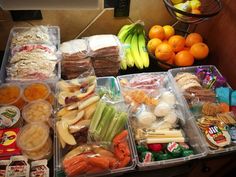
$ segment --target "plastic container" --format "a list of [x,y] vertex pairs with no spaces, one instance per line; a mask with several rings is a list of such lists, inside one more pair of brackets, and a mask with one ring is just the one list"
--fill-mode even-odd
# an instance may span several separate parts
[[[174,77],[178,74],[177,73],[183,72],[187,72],[194,73],[197,68],[201,68],[206,69],[210,68],[214,71],[216,71],[221,77],[222,75],[217,68],[213,65],[205,65],[203,66],[199,66],[187,67],[172,69],[171,68],[168,72],[168,74],[173,83],[175,83]],[[208,155],[209,156],[211,156],[223,154],[234,151],[236,151],[236,145],[233,145],[230,147],[214,150],[213,150],[208,147],[208,143],[207,143],[206,139],[201,131],[198,127],[197,124],[196,126],[201,136],[201,140],[202,138],[204,142],[203,142],[207,149]],[[186,100],[184,99],[183,95],[180,90],[176,84],[174,84],[174,86],[177,92],[180,94],[184,101],[184,103],[188,109],[188,114],[190,115],[190,119],[193,119],[193,122],[196,124],[195,118],[194,117],[192,113],[191,113]],[[231,88],[229,84],[227,82],[227,86]]]
[[36,122],[38,123],[33,123],[27,124],[23,127],[21,129],[17,137],[17,144],[19,148],[23,151],[36,151],[40,149],[44,146],[47,141],[49,137],[49,128],[46,124]]
[[20,111],[17,107],[13,106],[2,106],[4,107],[0,107],[0,129],[9,128],[13,128],[20,127],[22,122],[22,119],[20,115]]
[[43,122],[47,123],[48,122],[53,110],[51,104],[48,102],[43,100],[39,100],[30,103],[23,108],[22,112],[22,116],[24,120],[28,123],[39,122]]
[[50,86],[49,88],[48,84],[40,82],[35,82],[28,84],[24,87],[23,92],[23,97],[25,101],[29,102],[37,100],[42,99],[42,100],[47,99],[48,95],[49,96],[51,92]]
[[[113,170],[109,170],[98,174],[86,174],[81,176],[98,176],[115,175],[122,174],[128,171],[134,170],[136,163],[133,147],[131,139],[131,135],[130,130],[128,123],[127,122],[126,128],[127,128],[129,132],[128,143],[130,149],[131,155],[131,160],[128,166],[126,166],[126,167]],[[54,160],[55,176],[57,176],[61,175],[65,176],[61,162],[63,158],[66,153],[64,149],[62,149],[60,143],[58,139],[58,134],[55,130],[54,139],[54,143],[55,153]],[[120,90],[117,81],[114,77],[100,77],[102,78],[97,78],[97,89],[100,87],[105,87],[109,89],[114,90],[115,93],[119,94],[120,92]],[[58,107],[59,109],[59,104]]]
[[22,151],[22,154],[28,158],[28,159],[33,160],[47,159],[48,161],[51,157],[53,148],[52,150],[52,142],[51,138],[48,138],[48,139],[42,148],[36,151]]
[[19,108],[20,109],[22,109],[25,104],[25,102],[22,98],[22,91],[21,86],[15,83],[10,83],[8,84],[2,84],[0,87],[0,106],[11,105],[13,105]]
[[[185,119],[179,122],[179,123],[187,138],[189,144],[193,150],[195,154],[186,157],[182,157],[173,159],[158,161],[148,162],[146,163],[140,162],[135,142],[135,138],[133,131],[132,132],[132,141],[135,152],[136,159],[138,168],[140,170],[145,170],[158,169],[170,167],[179,165],[188,162],[189,160],[198,159],[203,157],[207,155],[207,151],[203,141],[197,128],[193,121],[188,117],[192,116],[186,111],[186,108],[181,97],[175,90],[166,72],[161,72],[157,73],[148,73],[132,74],[128,75],[120,76],[117,77],[119,84],[121,87],[121,93],[123,89],[122,87],[122,83],[120,81],[121,79],[125,79],[129,80],[133,78],[135,77],[133,76],[140,76],[143,74],[161,76],[165,76],[165,80],[167,81],[167,85],[156,85],[156,84],[153,86],[159,87],[163,87],[167,88],[175,93],[176,100],[178,104],[179,105],[177,109],[179,110],[182,115],[180,116],[184,118]],[[132,129],[132,127],[129,128]]]
[[[0,74],[0,82],[4,83],[5,82],[22,82],[22,81],[26,82],[30,81],[34,81],[35,79],[20,80],[16,79],[6,80],[7,76],[6,70],[8,63],[9,56],[11,55],[11,51],[10,46],[11,48],[11,42],[14,34],[21,31],[26,30],[31,28],[29,27],[13,27],[10,32],[5,50],[4,56],[2,62]],[[58,26],[48,26],[50,34],[53,34],[56,48],[58,49],[60,44],[60,30]],[[61,64],[59,61],[56,65],[54,72],[55,72],[55,78],[51,78],[44,80],[48,82],[53,82],[58,81],[61,77]]]

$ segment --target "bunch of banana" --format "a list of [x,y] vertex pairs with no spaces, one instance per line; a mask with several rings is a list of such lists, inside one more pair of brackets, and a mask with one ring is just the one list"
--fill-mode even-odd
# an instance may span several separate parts
[[137,22],[129,25],[124,25],[120,30],[117,36],[123,45],[124,47],[124,57],[122,58],[120,66],[122,70],[126,70],[128,66],[129,67],[134,67],[134,65],[139,69],[141,69],[149,67],[149,58],[148,53],[146,48],[145,35],[144,26],[141,22]]

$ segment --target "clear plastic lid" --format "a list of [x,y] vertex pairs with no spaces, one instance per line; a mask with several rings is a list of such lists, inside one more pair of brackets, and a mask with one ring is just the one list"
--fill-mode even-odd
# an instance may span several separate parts
[[36,160],[45,159],[49,160],[52,154],[52,141],[50,137],[49,137],[47,141],[43,147],[36,151],[22,151],[22,154],[28,158],[28,159],[32,160]]
[[48,121],[53,110],[51,104],[48,102],[44,100],[38,100],[30,103],[25,106],[22,111],[22,116],[24,120],[28,123],[37,122],[48,122]]
[[51,92],[51,90],[49,86],[48,85],[48,84],[40,82],[36,82],[32,83],[26,86],[23,91],[23,97],[25,100],[25,101],[29,102],[41,99],[43,99],[43,100],[47,98]]
[[6,84],[2,84],[0,87],[0,106],[5,105],[9,105],[14,103],[18,101],[20,98],[22,94],[22,91],[20,86],[16,84],[10,83]]
[[17,144],[19,148],[23,151],[36,151],[42,148],[45,144],[49,136],[49,128],[46,124],[38,122],[39,123],[31,123],[24,126],[20,131],[17,137]]

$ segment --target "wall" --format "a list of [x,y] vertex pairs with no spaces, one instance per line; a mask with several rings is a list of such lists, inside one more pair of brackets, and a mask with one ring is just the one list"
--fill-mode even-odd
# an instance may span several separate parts
[[0,13],[0,50],[4,50],[6,44],[10,29],[14,26],[20,26],[43,25],[56,25],[60,26],[61,32],[61,37],[62,41],[70,40],[76,37],[87,36],[94,34],[111,33],[115,35],[122,25],[135,21],[140,19],[144,21],[146,26],[146,30],[150,28],[151,25],[156,24],[172,24],[174,21],[172,17],[168,13],[166,9],[162,0],[131,0],[130,14],[130,18],[114,18],[113,15],[114,14],[113,9],[103,9],[103,3],[101,3],[100,8],[95,10],[79,10],[49,11],[43,10],[42,12],[43,20],[35,21],[12,22],[9,12]]
[[206,40],[206,41],[210,48],[209,64],[215,64],[226,78],[234,89],[236,89],[236,54],[235,56],[236,48],[236,1],[234,0],[222,0],[223,7],[222,11],[215,17],[208,21],[198,25],[196,30],[202,34]]

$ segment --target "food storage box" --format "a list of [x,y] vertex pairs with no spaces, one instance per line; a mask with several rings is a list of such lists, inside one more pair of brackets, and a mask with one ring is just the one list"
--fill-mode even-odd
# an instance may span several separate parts
[[[119,84],[121,88],[121,94],[124,89],[122,86],[121,80],[124,79],[129,80],[135,77],[139,77],[138,78],[144,74],[150,74],[154,76],[164,76],[165,79],[167,84],[165,87],[172,91],[175,95],[177,103],[176,106],[179,111],[184,119],[179,122],[181,128],[184,132],[186,136],[187,140],[187,142],[191,147],[194,153],[195,154],[185,157],[181,157],[172,159],[157,161],[153,161],[144,163],[140,161],[140,159],[138,155],[138,151],[136,145],[134,132],[132,131],[132,136],[133,136],[132,141],[134,147],[137,164],[139,170],[145,170],[158,169],[170,167],[179,165],[188,162],[189,160],[198,159],[203,157],[207,155],[207,151],[205,145],[202,143],[204,142],[196,126],[190,117],[193,115],[190,115],[188,111],[186,111],[186,107],[181,97],[178,93],[173,86],[173,85],[167,74],[167,72],[156,72],[154,73],[148,73],[132,74],[128,75],[120,76],[117,77]],[[155,85],[158,87],[158,84]],[[130,127],[131,131],[132,127]]]
[[[171,69],[168,72],[168,74],[173,83],[175,83],[174,86],[176,90],[181,96],[183,98],[184,104],[188,107],[188,111],[190,115],[189,119],[193,119],[193,122],[196,124],[196,118],[198,117],[194,117],[194,116],[190,110],[186,100],[185,99],[182,93],[178,87],[176,83],[174,78],[178,73],[183,72],[187,72],[194,73],[196,69],[200,68],[204,69],[208,69],[210,68],[220,76],[222,76],[222,75],[217,68],[213,65],[204,65],[202,66],[196,66],[179,68]],[[223,154],[229,152],[235,151],[236,149],[236,145],[232,145],[229,147],[224,148],[215,150],[213,150],[208,147],[207,141],[200,129],[197,125],[196,126],[198,131],[200,132],[201,138],[203,141],[207,149],[208,155],[209,156],[213,156]],[[231,88],[229,84],[227,82],[227,87]]]
[[[29,29],[31,27],[13,27],[10,32],[5,50],[4,56],[2,62],[0,74],[0,83],[9,82],[17,82],[17,81],[21,82],[23,80],[12,80],[6,81],[7,76],[6,69],[11,52],[10,47],[11,47],[11,43],[13,36],[16,32],[18,32]],[[60,30],[58,26],[49,26],[49,32],[54,36],[52,41],[56,48],[57,49],[59,48],[60,42]],[[51,82],[59,80],[61,77],[61,64],[59,61],[56,65],[54,72],[55,72],[55,78],[51,78],[45,81],[47,81]],[[29,79],[31,80],[25,80],[27,81],[31,81],[34,79]]]
[[[134,153],[133,146],[131,139],[131,136],[129,124],[127,122],[126,126],[126,130],[127,129],[129,133],[128,140],[128,144],[130,149],[131,155],[131,160],[128,166],[124,167],[125,168],[120,168],[112,170],[111,170],[97,174],[86,174],[81,176],[98,176],[113,175],[111,176],[122,174],[128,171],[134,170],[134,169],[136,165],[136,161]],[[55,176],[66,176],[66,175],[63,170],[63,168],[61,164],[63,158],[66,153],[64,149],[63,150],[58,139],[58,133],[59,132],[55,131],[54,140],[54,150],[55,154],[54,157],[54,164]],[[120,90],[116,79],[114,78],[116,77],[99,77],[101,78],[97,78],[97,85],[96,90],[97,92],[100,87],[105,87],[111,90],[116,94],[118,95],[120,94]],[[119,104],[123,104],[123,100],[118,100],[116,101],[121,103]],[[60,107],[59,104],[57,104],[57,111]]]

